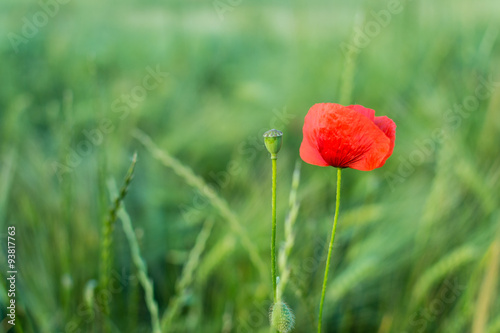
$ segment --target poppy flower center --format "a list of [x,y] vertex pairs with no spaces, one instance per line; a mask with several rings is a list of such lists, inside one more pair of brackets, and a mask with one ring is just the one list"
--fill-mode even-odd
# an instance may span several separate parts
[[358,143],[362,143],[364,144],[352,145],[350,141],[344,139],[336,132],[321,131],[317,137],[318,150],[325,161],[330,165],[336,167],[346,168],[362,159],[365,154],[371,149],[372,143],[368,140],[363,140],[363,138],[359,138]]

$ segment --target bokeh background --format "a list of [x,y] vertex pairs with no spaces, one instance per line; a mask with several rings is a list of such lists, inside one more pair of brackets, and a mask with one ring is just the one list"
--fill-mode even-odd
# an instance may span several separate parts
[[[290,272],[283,296],[296,315],[295,332],[314,332],[335,198],[335,169],[306,165],[299,158],[303,119],[309,107],[318,102],[361,104],[393,119],[398,126],[395,151],[384,167],[370,172],[347,170],[343,173],[341,209],[324,312],[324,332],[500,332],[500,302],[498,296],[500,253],[499,179],[500,175],[500,4],[497,0],[332,1],[95,1],[59,0],[26,1],[2,0],[0,8],[0,228],[1,238],[0,331],[7,331],[7,226],[16,226],[17,322],[10,332],[99,332],[105,327],[112,332],[152,332],[151,306],[156,304],[164,332],[269,332],[268,315],[272,294],[270,271],[271,163],[261,137],[270,127],[284,131],[284,143],[278,159],[278,241],[282,250],[281,267]],[[112,288],[104,292],[98,288],[103,223],[136,152],[138,157],[134,176],[112,234]],[[153,304],[147,297],[123,222],[128,218],[153,292]],[[110,301],[110,315],[104,315],[99,305],[105,295]]]

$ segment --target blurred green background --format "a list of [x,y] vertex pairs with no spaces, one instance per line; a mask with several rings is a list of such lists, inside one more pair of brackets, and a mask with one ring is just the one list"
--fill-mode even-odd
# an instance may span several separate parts
[[[16,326],[10,332],[101,332],[103,320],[111,332],[152,332],[151,303],[147,300],[120,216],[113,229],[110,316],[99,309],[99,263],[103,227],[111,203],[110,182],[119,187],[136,151],[138,156],[135,174],[124,202],[153,290],[164,332],[269,332],[268,315],[272,294],[270,266],[271,163],[261,135],[271,127],[284,131],[284,144],[278,160],[278,242],[292,244],[286,263],[291,272],[283,297],[296,314],[295,332],[314,332],[335,198],[335,169],[305,165],[299,157],[303,118],[311,106],[319,102],[361,104],[393,119],[398,126],[395,151],[384,167],[370,172],[344,171],[341,208],[323,319],[324,332],[500,332],[499,268],[500,262],[500,150],[500,3],[496,1],[330,1],[96,1],[59,0],[25,1],[1,0],[0,9],[0,231],[1,238],[0,331],[7,331],[7,226],[16,226]],[[290,235],[284,234],[290,191],[301,204]],[[299,160],[301,184],[292,188],[292,174]],[[147,134],[155,146],[142,144]]]

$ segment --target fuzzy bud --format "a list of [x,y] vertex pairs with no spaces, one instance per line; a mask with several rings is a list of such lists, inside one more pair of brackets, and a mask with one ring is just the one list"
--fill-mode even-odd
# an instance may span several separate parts
[[294,327],[295,321],[295,317],[292,311],[285,302],[279,301],[272,306],[270,313],[270,318],[271,326],[275,329],[282,333],[286,333],[291,332]]

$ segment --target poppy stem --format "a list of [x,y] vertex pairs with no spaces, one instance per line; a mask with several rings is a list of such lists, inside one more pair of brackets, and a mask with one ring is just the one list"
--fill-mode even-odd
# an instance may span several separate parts
[[322,294],[320,304],[318,323],[318,333],[321,333],[322,317],[327,282],[332,250],[334,241],[338,217],[340,201],[341,174],[341,168],[337,168],[337,177],[336,200],[336,204],[334,220],[330,242],[329,247],[326,265],[323,284],[322,290]]
[[[263,134],[265,146],[268,151],[271,155],[272,165],[272,227],[271,250],[271,257],[272,265],[271,269],[273,289],[273,301],[274,299],[273,310],[277,304],[278,297],[277,290],[276,265],[276,251],[275,247],[276,241],[276,185],[277,163],[277,154],[281,148],[282,144],[282,139],[283,133],[277,129],[272,129]],[[276,315],[272,314],[270,317],[271,327],[276,329],[276,325],[275,318],[281,319],[281,308]]]
[[277,300],[276,261],[276,252],[275,248],[276,240],[276,186],[277,164],[277,157],[274,153],[271,158],[272,160],[272,235],[271,246],[272,268],[272,276],[273,290],[274,304]]

